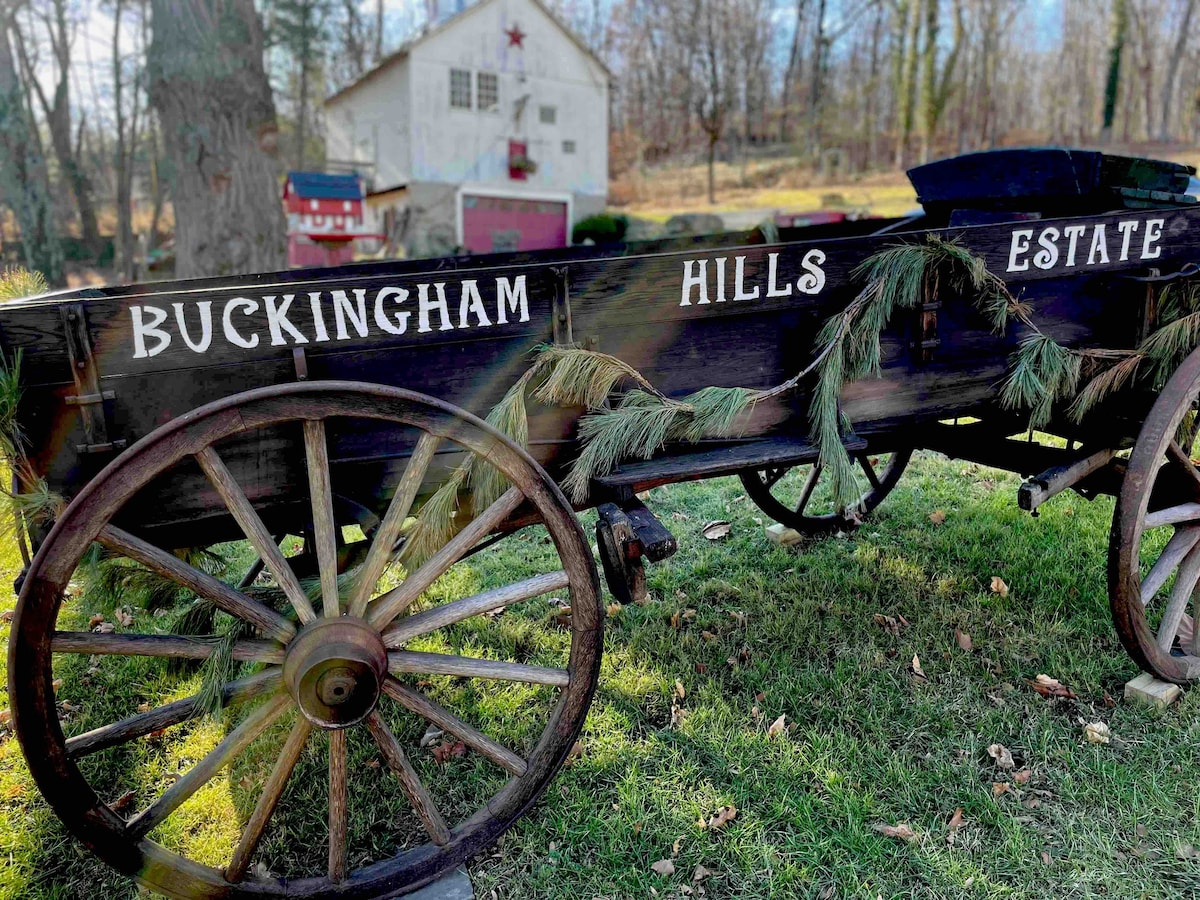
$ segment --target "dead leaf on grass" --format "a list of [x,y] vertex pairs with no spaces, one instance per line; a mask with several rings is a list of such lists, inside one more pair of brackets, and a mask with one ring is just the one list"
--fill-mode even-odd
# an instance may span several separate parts
[[973,648],[973,642],[970,634],[963,631],[956,627],[954,631],[955,640],[959,648],[965,652],[970,652]]
[[875,623],[892,635],[899,635],[900,630],[900,626],[897,620],[892,616],[876,613],[873,617]]
[[698,864],[692,875],[692,882],[697,883],[711,876],[713,872],[701,864]]
[[898,825],[892,825],[877,823],[872,826],[874,830],[889,838],[894,838],[909,841],[915,840],[917,835],[907,823],[902,823]]
[[1007,597],[1009,592],[1009,587],[1005,581],[999,576],[993,576],[991,580],[990,589],[992,592],[997,594],[1001,597]]
[[994,798],[998,798],[1009,791],[1011,786],[1006,782],[992,782],[992,793]]
[[0,623],[6,623],[11,622],[15,614],[15,610],[11,609],[0,612]]
[[955,833],[965,825],[964,809],[958,806],[955,810],[948,823],[948,829],[951,834]]
[[714,520],[705,524],[702,529],[702,534],[704,538],[710,541],[714,541],[722,539],[728,536],[731,530],[731,522],[724,520]]
[[747,621],[747,617],[745,613],[737,610],[729,610],[727,611],[737,627],[746,627]]
[[987,748],[987,753],[995,762],[998,768],[1005,769],[1014,769],[1015,763],[1012,754],[1004,745],[994,743]]
[[707,642],[711,642],[717,640],[717,635],[712,632],[706,630],[701,632],[701,638]]
[[686,690],[681,681],[677,680],[676,679],[674,687],[674,694],[679,699],[684,699],[686,695]]
[[1027,784],[1032,775],[1031,769],[1025,768],[1014,773],[1013,778],[1014,782],[1022,785]]
[[1084,729],[1086,738],[1089,743],[1104,745],[1111,743],[1111,732],[1109,726],[1102,722],[1094,722],[1086,725]]
[[615,602],[607,605],[606,612],[608,617],[615,617],[619,615],[624,607],[619,603]]
[[673,519],[678,520],[689,520],[690,516],[688,514],[678,511],[674,511],[671,515]]
[[419,741],[419,747],[423,749],[440,740],[443,736],[443,731],[435,725],[430,724]]
[[780,733],[785,731],[786,723],[786,714],[781,714],[777,719],[772,722],[768,729],[768,737],[773,737]]
[[673,861],[669,859],[662,859],[652,864],[650,868],[657,874],[664,876],[669,876],[675,874],[675,866]]
[[938,526],[942,525],[946,518],[946,513],[941,509],[936,509],[928,516],[933,525]]
[[680,851],[684,838],[682,835],[677,837],[673,843],[671,856],[672,858],[677,857]]
[[455,741],[447,740],[432,750],[435,761],[439,764],[444,764],[448,759],[465,756],[466,748],[464,743],[460,741]]
[[1027,682],[1034,690],[1043,696],[1050,698],[1076,699],[1076,695],[1062,683],[1053,677],[1043,674],[1038,674],[1034,680]]
[[734,803],[720,807],[707,823],[708,830],[719,830],[725,827],[737,817],[737,809]]
[[926,675],[922,668],[918,655],[914,654],[911,665],[912,667],[913,674],[923,680],[928,680]]

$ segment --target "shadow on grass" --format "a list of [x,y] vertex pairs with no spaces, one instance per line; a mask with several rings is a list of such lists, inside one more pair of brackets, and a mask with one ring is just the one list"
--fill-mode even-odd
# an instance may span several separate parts
[[[680,537],[681,553],[649,571],[652,603],[622,609],[609,617],[602,676],[578,755],[523,822],[471,867],[478,894],[526,898],[681,896],[704,887],[707,897],[1002,897],[1179,896],[1200,889],[1200,868],[1186,847],[1200,844],[1193,774],[1200,762],[1200,733],[1193,696],[1158,717],[1121,701],[1121,685],[1134,673],[1107,621],[1105,555],[1111,502],[1059,497],[1035,521],[1014,508],[1016,480],[988,469],[921,456],[886,505],[851,539],[832,538],[789,550],[769,544],[735,480],[658,489],[648,503]],[[28,785],[10,738],[1,749],[0,790],[22,785],[20,796],[5,795],[7,867],[0,888],[12,897],[134,896],[131,885],[76,849]],[[248,814],[287,723],[282,723],[203,797],[168,837],[219,864]],[[356,740],[351,747],[352,864],[421,838],[407,804],[370,745]],[[312,741],[284,797],[285,813],[263,850],[273,867],[324,868],[324,737]],[[425,687],[466,719],[513,746],[525,748],[538,732],[550,694],[474,687],[446,679]],[[446,648],[548,661],[564,646],[543,598],[510,610],[495,622],[463,625],[446,639]],[[502,783],[496,769],[471,755],[438,764],[416,747],[426,723],[395,715],[397,735],[452,820]],[[521,578],[548,550],[530,535],[470,561],[470,588]],[[168,776],[165,765],[127,749],[111,764],[123,789],[148,790]],[[1042,671],[1071,685],[1076,701],[1046,701],[1025,684]],[[1082,723],[1107,721],[1116,739],[1106,747],[1086,743]],[[718,517],[734,523],[726,541],[707,542],[698,534],[705,521]],[[737,818],[720,830],[699,826],[731,803]],[[1000,768],[987,751],[996,742],[1011,750],[1014,767]],[[68,681],[62,696],[97,705],[98,696]],[[912,840],[886,837],[880,825],[908,825]],[[675,875],[656,875],[650,864],[672,858]],[[893,631],[875,622],[875,614],[905,622]],[[1008,595],[991,591],[992,577],[1004,579]],[[949,822],[960,807],[965,825],[952,831]],[[955,628],[972,638],[969,651],[956,640]],[[768,727],[782,715],[786,728],[772,736]],[[941,527],[928,518],[937,509],[946,513]],[[712,873],[693,882],[698,865]]]

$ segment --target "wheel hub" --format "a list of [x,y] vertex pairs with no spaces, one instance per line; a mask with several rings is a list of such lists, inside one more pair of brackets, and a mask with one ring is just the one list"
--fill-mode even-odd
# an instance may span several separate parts
[[304,627],[288,646],[283,668],[284,681],[303,715],[316,726],[327,729],[341,729],[360,722],[375,708],[387,670],[387,655],[380,634],[361,618],[344,617],[319,619]]

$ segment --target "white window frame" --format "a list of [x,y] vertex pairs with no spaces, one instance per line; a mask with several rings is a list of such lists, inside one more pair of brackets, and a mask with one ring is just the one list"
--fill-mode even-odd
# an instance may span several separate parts
[[[469,110],[473,108],[473,79],[471,70],[456,68],[450,68],[449,83],[449,105],[450,109]],[[464,80],[465,82],[465,106],[460,102],[456,103],[456,99],[461,100],[463,96]],[[456,85],[456,76],[465,76],[465,78],[459,78]]]
[[[493,72],[477,71],[475,82],[475,93],[477,109],[482,112],[498,113],[500,108],[499,83],[498,73]],[[485,78],[491,81],[493,102],[487,106],[484,102],[484,83]]]

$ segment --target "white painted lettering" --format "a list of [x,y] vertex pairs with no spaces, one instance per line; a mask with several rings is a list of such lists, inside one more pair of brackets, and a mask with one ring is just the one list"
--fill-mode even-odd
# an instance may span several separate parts
[[476,281],[472,279],[462,281],[460,299],[460,323],[459,328],[469,328],[468,313],[473,313],[476,317],[476,327],[485,327],[491,325],[478,290]]
[[316,342],[325,342],[329,341],[329,337],[323,316],[323,311],[320,292],[309,292],[310,306],[314,322],[314,326],[316,334],[315,339]]
[[1069,238],[1068,251],[1066,261],[1066,267],[1074,267],[1076,264],[1076,255],[1078,240],[1086,231],[1086,226],[1080,225],[1068,226],[1063,229],[1063,234]]
[[725,302],[727,298],[726,293],[726,276],[725,272],[726,262],[726,257],[719,257],[714,260],[715,264],[716,286],[717,297],[716,302]]
[[1099,262],[1106,264],[1110,262],[1106,245],[1105,224],[1098,224],[1094,226],[1093,231],[1088,260],[1088,265],[1094,265],[1097,261],[1097,250],[1099,253]]
[[248,316],[258,311],[260,305],[257,301],[242,297],[233,298],[226,302],[223,312],[222,319],[223,330],[226,340],[239,347],[250,350],[259,344],[259,335],[255,332],[248,338],[243,337],[234,327],[232,321],[232,316],[235,310],[240,309]]
[[808,251],[802,259],[801,266],[805,273],[797,281],[796,286],[800,292],[812,295],[819,293],[826,284],[826,275],[821,267],[826,259],[826,255],[820,249],[813,249]]
[[[517,313],[519,307],[519,322],[529,322],[528,300],[525,275],[518,275],[510,285],[508,277],[500,277],[496,278],[497,304],[497,324],[507,324],[507,312]],[[684,295],[686,301],[688,291],[685,285]],[[700,271],[703,280],[703,264]],[[705,298],[700,302],[708,302]]]
[[1118,223],[1117,228],[1122,234],[1122,244],[1120,256],[1120,261],[1127,261],[1129,258],[1129,253],[1132,234],[1139,228],[1140,223],[1136,220],[1126,220]]
[[1033,257],[1033,262],[1036,267],[1043,270],[1051,269],[1057,262],[1060,254],[1057,245],[1060,234],[1057,228],[1049,227],[1040,232],[1038,243],[1041,248]]
[[284,330],[292,339],[293,343],[298,344],[308,343],[308,339],[287,319],[287,312],[294,299],[293,293],[282,296],[282,302],[277,308],[275,296],[264,296],[263,300],[266,308],[267,322],[271,337],[271,346],[287,345],[287,341],[283,334]]
[[368,331],[365,289],[358,288],[352,291],[355,299],[352,305],[346,291],[340,290],[335,290],[331,292],[334,304],[337,340],[349,340],[350,335],[346,326],[347,318],[359,337],[367,337]]
[[429,284],[418,284],[419,320],[418,333],[429,333],[432,329],[429,323],[429,313],[434,310],[438,311],[440,323],[439,331],[453,330],[449,315],[444,282],[434,283],[436,298],[432,300],[429,297]]
[[[167,348],[171,340],[171,334],[157,327],[167,319],[168,313],[161,308],[147,305],[131,307],[135,351],[132,358],[142,358],[153,357]],[[153,347],[147,349],[146,338],[151,338],[156,342]],[[153,318],[148,323],[143,319],[143,311]]]
[[[684,270],[681,301],[680,306],[690,306],[692,289],[699,288],[698,304],[709,304],[706,269],[707,260],[701,260],[685,260],[684,265]],[[505,321],[502,311],[498,318],[501,323]],[[693,274],[693,268],[698,268],[698,274]]]
[[1027,260],[1022,261],[1018,258],[1028,251],[1033,234],[1033,229],[1013,230],[1011,238],[1010,253],[1007,272],[1024,271],[1030,267]]
[[385,299],[395,298],[395,302],[398,306],[406,301],[409,294],[408,290],[394,287],[384,287],[379,290],[375,298],[374,311],[374,317],[376,324],[381,330],[394,335],[405,334],[411,313],[407,311],[392,313],[395,317],[394,324],[385,311],[383,306]]
[[773,252],[768,254],[768,279],[766,296],[769,298],[784,297],[790,296],[792,292],[792,285],[786,281],[781,289],[777,284],[778,252]]
[[1152,252],[1152,244],[1161,239],[1165,219],[1151,219],[1146,221],[1141,260],[1160,258],[1162,247],[1154,247]]
[[746,256],[737,256],[735,259],[735,290],[734,301],[749,300],[753,300],[758,298],[760,294],[760,289],[756,284],[751,292],[744,289],[744,267]]
[[200,313],[201,336],[199,342],[194,342],[191,338],[186,323],[183,303],[173,303],[176,320],[180,334],[184,342],[195,353],[205,353],[211,344],[212,334],[212,318],[211,311],[212,301],[200,301],[196,305]]

